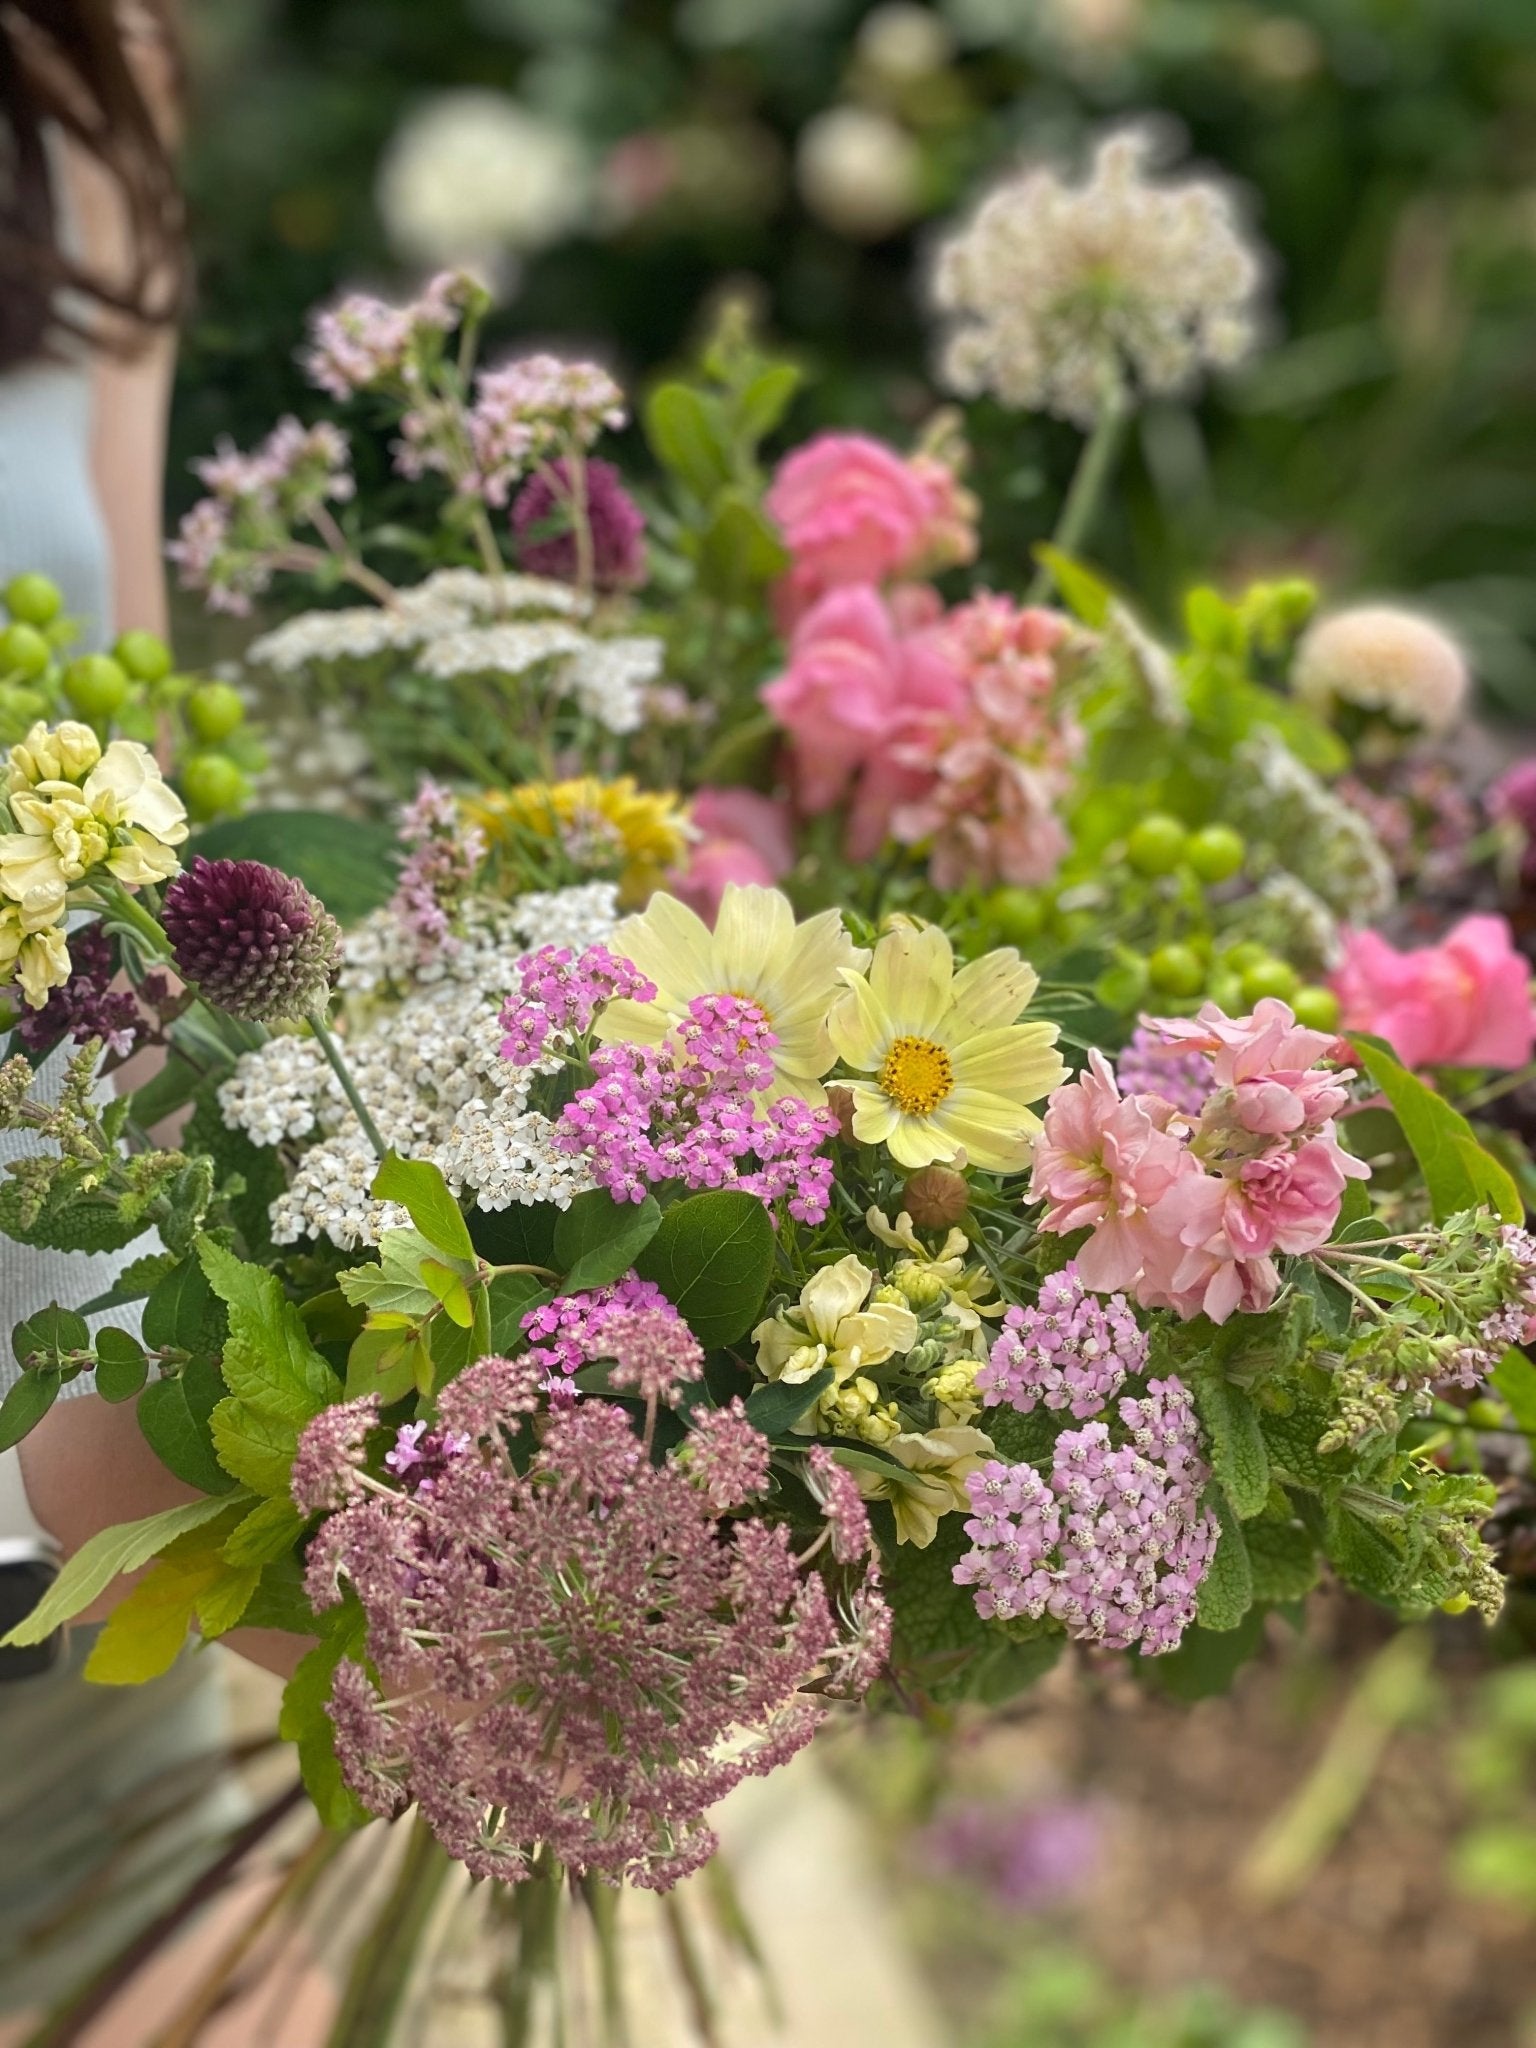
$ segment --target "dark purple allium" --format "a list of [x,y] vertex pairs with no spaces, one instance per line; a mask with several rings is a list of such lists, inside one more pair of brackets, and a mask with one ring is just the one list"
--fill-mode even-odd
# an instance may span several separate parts
[[43,1008],[24,1010],[16,1028],[23,1043],[33,1053],[46,1054],[66,1038],[78,1045],[97,1038],[116,1059],[127,1059],[148,1023],[131,992],[111,990],[114,968],[111,944],[99,923],[93,922],[67,936],[71,972],[67,983],[52,990]]
[[179,973],[211,1003],[234,1016],[260,1022],[300,1018],[314,1010],[325,998],[342,949],[340,929],[321,903],[296,879],[262,863],[248,860],[208,860],[200,856],[168,886],[161,916]]
[[[589,459],[585,466],[587,515],[592,541],[594,579],[599,588],[631,587],[643,582],[646,570],[644,517],[625,489],[616,467],[600,459]],[[511,522],[520,564],[528,573],[574,582],[578,574],[578,553],[565,486],[569,468],[563,458],[528,479],[512,504]]]

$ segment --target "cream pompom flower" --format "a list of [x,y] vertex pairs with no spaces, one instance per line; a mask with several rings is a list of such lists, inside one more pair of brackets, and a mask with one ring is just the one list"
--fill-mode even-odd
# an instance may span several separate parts
[[730,995],[755,1005],[778,1041],[772,1052],[774,1074],[764,1098],[796,1097],[816,1107],[826,1101],[822,1080],[836,1058],[826,1019],[841,986],[842,973],[862,967],[870,956],[853,944],[836,909],[796,923],[790,902],[781,892],[763,887],[727,884],[713,933],[693,911],[668,894],[655,895],[644,912],[620,922],[608,943],[613,953],[628,960],[657,987],[652,1002],[621,1000],[607,1005],[596,1034],[606,1042],[660,1044],[687,1016],[689,1003],[703,995]]
[[1472,687],[1466,655],[1454,637],[1437,620],[1401,606],[1373,603],[1326,614],[1310,627],[1297,648],[1290,684],[1295,695],[1326,719],[1337,715],[1341,705],[1384,714],[1403,724],[1439,736],[1454,727],[1464,710]]
[[798,1304],[759,1324],[753,1332],[759,1369],[771,1380],[800,1384],[829,1365],[839,1382],[908,1350],[918,1341],[918,1322],[912,1308],[904,1303],[868,1299],[878,1276],[852,1253],[814,1274],[802,1290]]
[[998,949],[957,970],[949,938],[936,926],[899,925],[879,940],[867,975],[845,968],[846,991],[827,1020],[833,1044],[846,1065],[873,1079],[851,1081],[854,1136],[862,1142],[884,1144],[898,1164],[910,1170],[959,1158],[986,1171],[1019,1171],[1028,1163],[1040,1120],[1027,1106],[1047,1095],[1067,1078],[1054,1024],[1018,1022],[1039,983],[1034,970],[1011,949]]

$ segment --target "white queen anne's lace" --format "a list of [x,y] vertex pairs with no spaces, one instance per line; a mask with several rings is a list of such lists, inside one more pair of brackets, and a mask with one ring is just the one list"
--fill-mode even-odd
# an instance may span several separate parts
[[1232,366],[1254,349],[1261,265],[1227,189],[1210,178],[1155,178],[1156,141],[1149,129],[1119,130],[1100,141],[1084,180],[1069,184],[1050,166],[1027,168],[997,184],[962,228],[941,246],[934,277],[934,301],[953,321],[942,352],[942,374],[965,396],[989,392],[1010,408],[1048,411],[1090,427],[1106,406],[1135,392],[1168,393],[1190,386],[1203,368]]

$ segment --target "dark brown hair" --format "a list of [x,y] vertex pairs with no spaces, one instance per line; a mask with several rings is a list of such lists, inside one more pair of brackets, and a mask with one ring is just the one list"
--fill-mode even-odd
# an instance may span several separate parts
[[[0,0],[0,370],[47,354],[67,335],[117,353],[131,352],[150,331],[175,320],[184,305],[187,280],[182,207],[168,136],[181,86],[180,46],[170,0]],[[123,260],[110,268],[94,262],[75,245],[48,140],[50,131],[66,139],[108,179],[121,215]]]

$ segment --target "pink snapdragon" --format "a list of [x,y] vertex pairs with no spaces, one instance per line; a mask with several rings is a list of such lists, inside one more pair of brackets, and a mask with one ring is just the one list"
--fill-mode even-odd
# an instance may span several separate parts
[[1036,1149],[1032,1193],[1047,1204],[1043,1227],[1056,1233],[1091,1229],[1075,1263],[1085,1284],[1097,1291],[1131,1290],[1142,1307],[1169,1307],[1185,1319],[1202,1312],[1221,1323],[1235,1311],[1265,1309],[1279,1289],[1278,1255],[1303,1255],[1329,1240],[1349,1179],[1368,1177],[1368,1168],[1339,1145],[1334,1119],[1347,1103],[1350,1072],[1321,1066],[1336,1044],[1330,1035],[1299,1027],[1287,1005],[1265,998],[1249,1018],[1228,1019],[1211,1003],[1194,1019],[1143,1019],[1144,1029],[1186,1058],[1194,1052],[1206,1060],[1210,1086],[1197,1113],[1153,1093],[1123,1095],[1103,1056],[1093,1052],[1087,1073],[1052,1096]]
[[1400,951],[1374,931],[1347,931],[1344,958],[1331,980],[1346,1029],[1368,1032],[1386,1039],[1403,1063],[1414,1068],[1438,1065],[1516,1069],[1531,1061],[1536,1033],[1536,1011],[1532,1005],[1530,964],[1515,947],[1508,922],[1498,915],[1464,917],[1438,945]]
[[779,617],[789,627],[830,590],[851,585],[877,586],[971,560],[976,550],[973,504],[948,465],[932,456],[905,457],[879,440],[859,433],[823,433],[790,453],[780,465],[765,497],[765,508],[779,526],[793,563],[778,592]]
[[771,886],[788,873],[794,862],[793,824],[786,804],[746,788],[705,788],[696,793],[689,807],[692,826],[699,836],[690,851],[686,866],[669,880],[669,889],[712,926],[727,884]]

